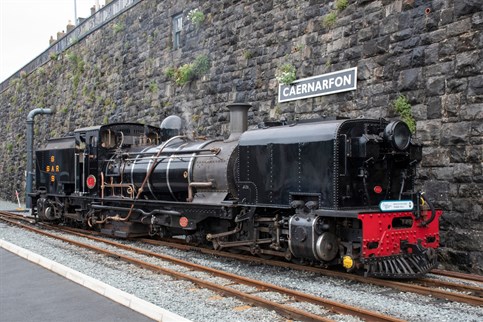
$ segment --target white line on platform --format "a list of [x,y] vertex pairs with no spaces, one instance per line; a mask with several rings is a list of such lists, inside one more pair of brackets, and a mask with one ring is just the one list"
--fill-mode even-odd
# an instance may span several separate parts
[[135,311],[157,321],[166,322],[192,322],[180,316],[139,298],[133,295],[118,289],[77,271],[13,244],[4,240],[0,239],[0,246],[8,251],[39,265],[85,287]]

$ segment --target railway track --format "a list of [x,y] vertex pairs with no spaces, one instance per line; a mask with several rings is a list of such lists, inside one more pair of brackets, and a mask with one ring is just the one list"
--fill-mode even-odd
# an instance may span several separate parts
[[[7,218],[3,214],[0,218],[4,221],[34,232],[112,257],[122,260],[146,269],[172,276],[179,279],[187,280],[201,287],[210,289],[218,293],[238,298],[245,302],[273,310],[286,317],[306,321],[332,321],[330,318],[318,315],[283,303],[275,302],[254,294],[266,292],[275,292],[299,302],[305,302],[317,305],[335,313],[354,316],[370,321],[404,321],[394,317],[337,302],[286,288],[207,267],[139,248],[122,244],[101,238],[70,231],[68,233],[113,246],[117,248],[156,258],[186,267],[190,272],[194,271],[207,273],[211,276],[216,276],[228,280],[222,284],[211,282],[188,273],[166,268],[126,255],[121,252],[111,250],[74,240],[18,222],[18,218]],[[233,286],[242,284],[249,286],[255,289],[247,292],[238,290]],[[64,233],[68,231],[58,229]]]
[[430,272],[437,275],[455,278],[461,279],[467,281],[473,281],[483,283],[483,276],[479,275],[462,273],[458,272],[442,270],[436,269],[434,269]]
[[[140,239],[139,241],[152,244],[177,248],[187,250],[195,250],[200,252],[218,256],[233,258],[239,260],[246,261],[275,266],[288,267],[294,269],[312,272],[326,276],[339,278],[391,288],[405,292],[410,292],[447,300],[465,303],[476,306],[483,306],[483,288],[479,286],[469,285],[462,283],[450,282],[435,278],[426,278],[414,280],[410,282],[403,282],[362,277],[357,275],[341,272],[313,267],[304,266],[291,263],[263,259],[256,257],[217,251],[212,250],[179,243],[160,241],[148,239]],[[85,231],[81,232],[78,230],[70,228],[64,228],[61,230],[70,232],[86,238],[97,239],[102,242],[109,243],[117,243],[91,236],[86,236]],[[464,281],[480,282],[477,276],[466,274],[457,274],[458,279]],[[436,270],[435,274],[453,277],[451,272]],[[300,300],[300,294],[287,294],[295,299]],[[149,255],[154,257],[163,256],[152,252],[148,252]],[[259,286],[263,289],[267,289],[267,285]],[[26,219],[22,216],[15,216],[17,218]],[[48,226],[51,228],[59,229],[59,227]],[[339,313],[345,312],[341,307]],[[325,306],[331,306],[331,303],[326,303]],[[324,306],[324,304],[318,303],[318,305]],[[312,301],[307,299],[303,301]],[[124,247],[132,247],[130,246],[121,246]],[[444,290],[450,289],[454,291]]]
[[[406,292],[410,292],[457,302],[465,303],[477,306],[483,306],[483,287],[469,285],[462,283],[450,282],[434,278],[424,278],[418,279],[408,282],[403,282],[370,278],[343,272],[285,262],[264,259],[252,256],[222,252],[180,243],[160,241],[149,239],[139,239],[143,242],[155,245],[173,247],[184,250],[195,250],[207,254],[218,256],[222,256],[239,260],[274,266],[291,268],[292,269],[311,272],[330,277],[340,278],[357,282],[391,288]],[[464,274],[456,274],[457,277],[464,282],[479,282],[478,275]],[[453,272],[437,270],[435,275],[453,277]],[[457,293],[439,289],[439,288],[451,289],[462,293]]]
[[[180,240],[176,241],[166,241],[140,238],[134,240],[153,245],[170,247],[182,250],[190,250],[216,256],[231,258],[247,262],[254,262],[273,266],[286,267],[293,269],[312,272],[327,276],[348,279],[363,283],[367,283],[394,288],[403,291],[408,291],[407,287],[401,285],[397,282],[386,284],[380,282],[385,280],[367,278],[327,269],[312,267],[290,263],[283,261],[271,260],[253,256],[240,254],[236,254],[224,251],[220,251],[189,245]],[[460,281],[460,283],[441,280],[441,279],[427,277],[414,280],[408,283],[429,287],[436,287],[450,289],[472,296],[483,298],[483,287],[465,284],[474,282],[483,283],[483,276],[435,269],[431,271],[431,275],[455,278]],[[453,294],[448,294],[444,292],[437,292],[433,295],[429,290],[423,289],[417,289],[410,292],[426,295],[432,295],[439,298],[467,303],[475,305],[482,305],[481,301],[469,298],[469,302],[457,298],[453,298]],[[73,228],[64,227],[64,229],[74,232],[86,233],[86,231]],[[95,235],[102,235],[94,231],[88,233]]]

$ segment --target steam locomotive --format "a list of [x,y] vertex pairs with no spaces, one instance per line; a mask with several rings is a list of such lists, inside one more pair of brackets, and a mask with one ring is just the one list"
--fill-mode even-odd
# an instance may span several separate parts
[[120,123],[81,128],[66,136],[49,140],[44,147],[36,151],[36,188],[31,195],[34,214],[39,220],[93,228],[107,235],[123,238],[143,236],[162,237],[183,236],[186,242],[231,251],[243,251],[262,256],[273,256],[325,267],[336,265],[371,276],[383,278],[411,278],[423,275],[436,265],[435,251],[439,243],[439,218],[441,214],[422,193],[415,191],[416,166],[422,157],[422,148],[411,136],[408,126],[402,121],[389,122],[383,119],[346,119],[328,118],[291,122],[266,122],[247,132],[247,115],[250,104],[230,104],[230,136],[225,140],[189,137],[183,133],[182,120],[176,116],[169,116],[157,127],[133,123]]

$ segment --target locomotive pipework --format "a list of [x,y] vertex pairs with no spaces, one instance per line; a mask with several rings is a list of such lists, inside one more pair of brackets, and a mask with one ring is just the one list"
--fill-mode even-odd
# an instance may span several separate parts
[[274,256],[320,266],[341,265],[349,271],[361,271],[372,277],[409,278],[423,275],[436,264],[434,252],[439,242],[439,218],[442,214],[423,195],[415,190],[416,166],[422,157],[421,146],[412,138],[408,126],[400,121],[389,122],[382,119],[323,119],[288,122],[267,122],[247,131],[248,104],[231,104],[230,109],[230,135],[227,140],[190,138],[183,134],[183,121],[177,116],[166,117],[160,128],[132,123],[121,123],[77,129],[72,136],[49,141],[46,147],[37,151],[37,189],[32,195],[36,205],[33,211],[41,220],[62,222],[74,225],[85,225],[102,233],[119,237],[152,236],[162,237],[180,235],[189,243],[203,244],[218,249],[235,249],[265,256]]

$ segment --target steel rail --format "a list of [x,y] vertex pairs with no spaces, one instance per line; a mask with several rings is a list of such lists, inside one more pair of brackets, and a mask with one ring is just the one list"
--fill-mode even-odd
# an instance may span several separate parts
[[481,297],[483,296],[483,288],[477,286],[460,284],[436,279],[428,278],[422,278],[414,280],[414,281],[425,286],[440,287],[450,288],[461,292],[469,292],[473,294],[474,296]]
[[450,271],[444,270],[434,269],[429,272],[438,275],[450,277],[457,278],[470,281],[474,281],[483,283],[483,276],[479,275],[463,273],[459,272]]
[[[292,263],[269,260],[251,256],[236,254],[183,244],[147,239],[136,239],[140,241],[156,245],[163,245],[188,250],[195,250],[207,254],[227,257],[241,260],[282,267],[288,267],[292,269],[307,271],[312,272],[331,277],[347,279],[363,283],[376,285],[401,290],[399,291],[410,292],[435,297],[447,300],[465,303],[477,306],[483,306],[483,300],[481,296],[483,289],[478,287],[459,284],[431,279],[424,279],[414,280],[417,282],[435,287],[446,287],[465,292],[469,292],[477,296],[458,293],[407,283],[389,280],[384,280],[373,278],[369,278],[347,273],[300,265]],[[71,227],[66,229],[72,232],[79,234],[86,234],[74,231]],[[470,274],[456,274],[461,278]],[[151,256],[158,256],[158,253],[152,253]],[[101,239],[102,243],[108,241]]]
[[[151,256],[196,270],[203,271],[241,283],[252,286],[264,291],[273,291],[287,295],[299,300],[323,306],[331,311],[343,314],[354,315],[370,321],[390,321],[399,322],[403,320],[371,311],[324,299],[319,297],[255,280],[207,267],[185,261],[169,256],[156,253],[135,247],[121,244],[100,238],[78,233],[68,232],[79,236],[145,255]],[[160,267],[128,256],[60,236],[20,223],[0,217],[3,220],[34,232],[69,243],[84,248],[116,258],[150,270],[167,274],[180,279],[187,280],[201,286],[229,296],[233,296],[241,299],[246,302],[275,310],[285,316],[306,321],[333,321],[329,319],[302,310],[278,303],[270,301],[254,295],[241,292],[237,290],[210,282],[201,280],[186,274],[165,268]]]
[[[351,280],[362,283],[369,284],[396,289],[405,292],[410,292],[428,296],[433,296],[438,298],[452,301],[465,303],[476,306],[483,306],[483,298],[469,295],[442,290],[391,280],[385,280],[361,276],[353,274],[313,267],[300,265],[292,263],[273,260],[269,260],[256,257],[217,251],[188,245],[181,245],[177,248],[196,250],[205,253],[213,255],[223,256],[240,260],[255,262],[262,264],[266,264],[281,267],[287,267],[293,269],[312,272],[326,276]],[[457,289],[469,292],[475,292],[479,294],[483,292],[483,289],[476,287],[471,287],[467,288],[461,284]],[[155,244],[164,244],[164,242],[146,239],[140,239],[144,242]],[[433,286],[446,287],[451,287],[451,283],[441,283],[441,285],[435,285],[437,282],[432,282]],[[166,243],[166,245],[172,246],[174,243]]]

